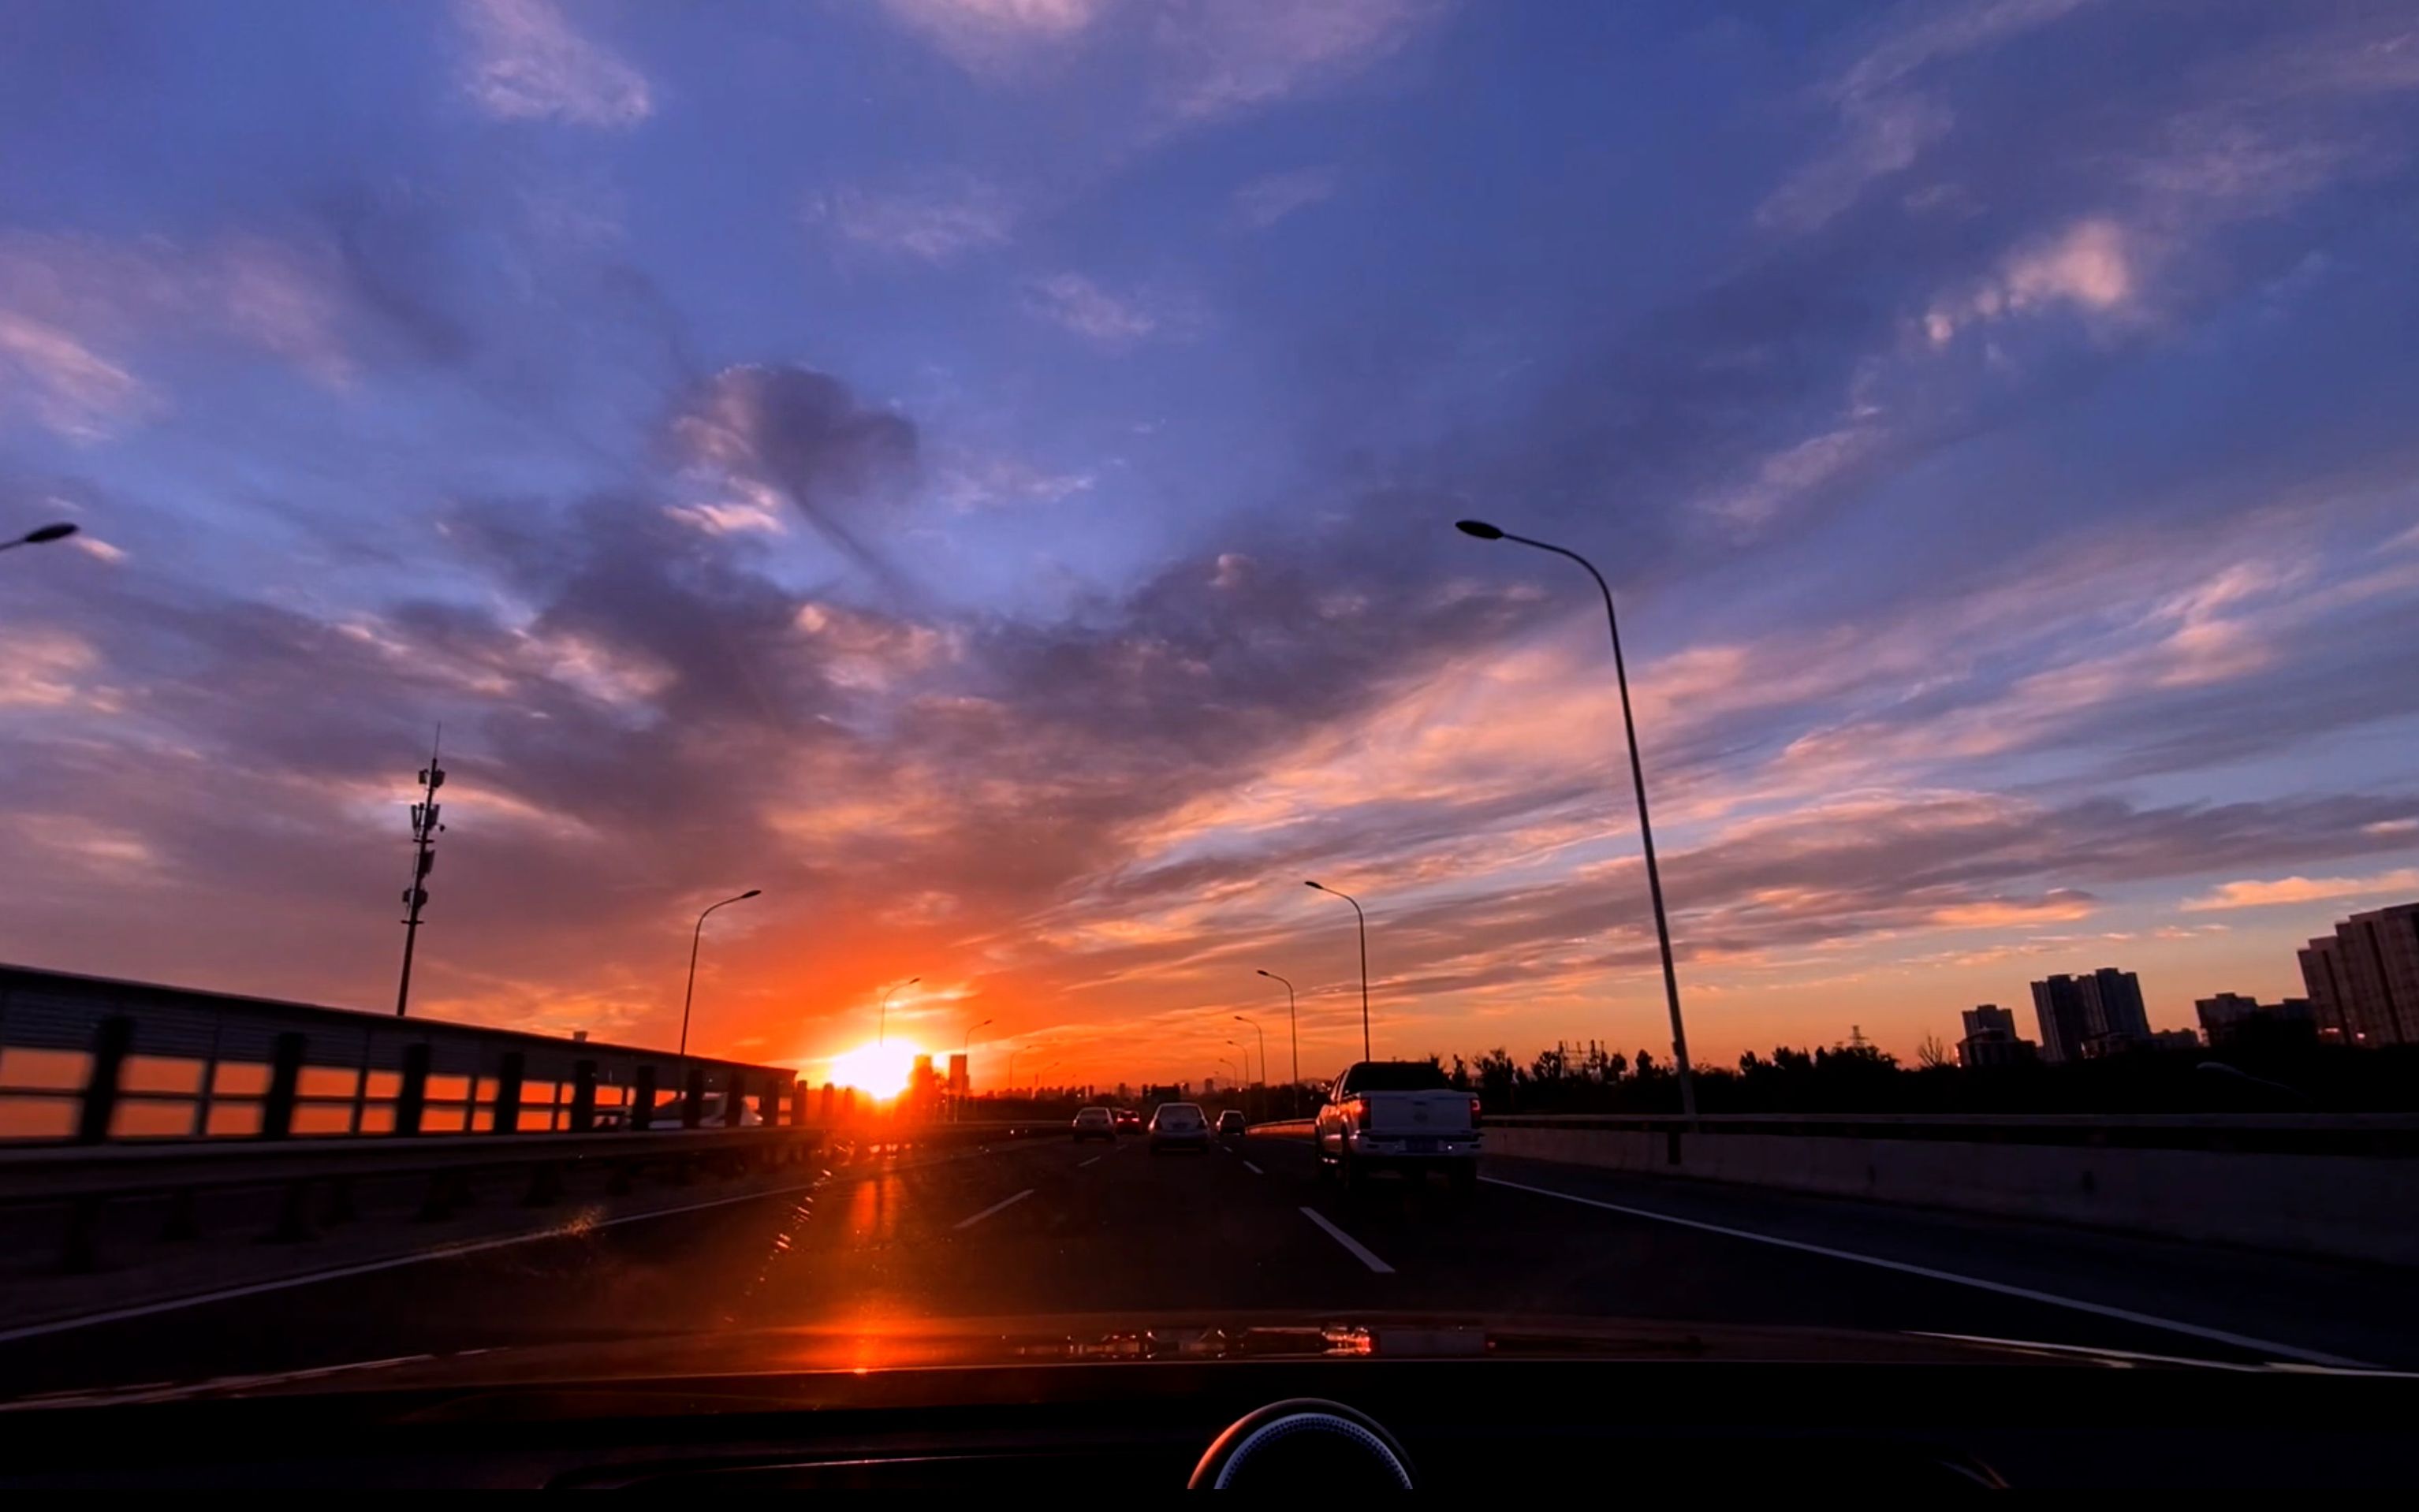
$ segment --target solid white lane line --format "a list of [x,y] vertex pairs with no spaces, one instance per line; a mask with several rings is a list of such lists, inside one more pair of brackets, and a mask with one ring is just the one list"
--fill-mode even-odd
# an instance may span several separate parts
[[2346,1368],[2376,1368],[2359,1362],[2330,1354],[2118,1307],[1919,1265],[1698,1221],[1493,1177],[1480,1177],[1487,1183],[1551,1197],[1609,1211],[1901,1273],[2153,1328],[2314,1365]]
[[1264,1175],[1262,1169],[1251,1162],[1247,1160],[1242,1162],[1243,1167],[1256,1176]]
[[1381,1274],[1394,1274],[1394,1269],[1364,1245],[1312,1208],[1303,1205],[1299,1211],[1373,1272]]
[[809,1182],[732,1196],[716,1198],[639,1213],[563,1225],[533,1232],[451,1243],[415,1253],[225,1288],[200,1294],[0,1331],[0,1344],[148,1316],[431,1261],[442,1260],[545,1240],[576,1237],[600,1229],[766,1198],[815,1190],[820,1183]]
[[955,1229],[963,1230],[1031,1196],[1033,1189],[1025,1189],[978,1212],[955,1225]]
[[1097,1164],[1102,1157],[1099,1156],[1095,1156],[1078,1163],[1078,1168],[1084,1168]]

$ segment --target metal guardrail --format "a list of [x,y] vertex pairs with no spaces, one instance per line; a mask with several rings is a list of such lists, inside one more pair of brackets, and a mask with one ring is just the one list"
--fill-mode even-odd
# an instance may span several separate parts
[[670,1168],[684,1180],[694,1169],[759,1170],[811,1159],[837,1136],[889,1144],[917,1142],[969,1143],[1064,1133],[1055,1123],[1017,1120],[827,1130],[813,1126],[663,1128],[643,1132],[450,1135],[400,1139],[223,1140],[86,1146],[35,1146],[0,1149],[0,1213],[58,1211],[58,1262],[64,1270],[85,1271],[98,1264],[100,1221],[113,1203],[165,1200],[162,1238],[190,1239],[198,1234],[197,1199],[250,1190],[278,1193],[278,1217],[268,1238],[291,1242],[308,1237],[315,1227],[308,1214],[316,1193],[328,1210],[350,1216],[356,1184],[426,1179],[418,1218],[442,1217],[469,1199],[472,1178],[506,1175],[527,1178],[523,1203],[540,1207],[560,1196],[579,1171],[608,1172],[609,1191],[627,1191],[644,1170]]
[[[583,1132],[606,1124],[676,1118],[692,1126],[711,1105],[732,1126],[746,1121],[751,1097],[764,1123],[805,1123],[807,1093],[792,1069],[419,1018],[415,1019],[0,964],[0,1147],[31,1142],[91,1145],[143,1141]],[[819,1122],[837,1113],[827,1086]]]

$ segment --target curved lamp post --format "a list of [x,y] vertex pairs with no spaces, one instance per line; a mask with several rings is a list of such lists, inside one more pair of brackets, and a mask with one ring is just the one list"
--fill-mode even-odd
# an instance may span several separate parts
[[1353,906],[1359,924],[1359,929],[1364,1060],[1373,1058],[1370,1046],[1365,916],[1359,902],[1350,896],[1314,880],[1306,880],[1304,886],[1343,899]]
[[1508,532],[1486,521],[1463,519],[1456,527],[1469,536],[1487,541],[1504,540],[1562,556],[1581,565],[1598,586],[1606,610],[1641,828],[1641,846],[1657,934],[1684,1116],[1694,1122],[1696,1104],[1668,922],[1648,813],[1648,805],[1612,596],[1604,576],[1587,558],[1566,548]]
[[1256,974],[1280,982],[1286,987],[1288,995],[1288,1028],[1291,1039],[1291,1072],[1293,1085],[1300,1086],[1298,1026],[1295,1010],[1295,985],[1287,979],[1263,969],[1257,969]]
[[744,892],[711,905],[701,912],[693,932],[692,956],[689,966],[678,1055],[685,1058],[694,989],[694,980],[703,923],[711,913],[724,906],[760,896],[762,889],[751,888]]

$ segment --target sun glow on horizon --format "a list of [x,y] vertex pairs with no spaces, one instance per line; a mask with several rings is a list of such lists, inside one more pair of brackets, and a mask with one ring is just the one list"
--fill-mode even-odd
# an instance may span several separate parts
[[919,1047],[908,1041],[871,1041],[831,1058],[828,1078],[839,1087],[853,1088],[880,1100],[894,1097],[906,1088]]

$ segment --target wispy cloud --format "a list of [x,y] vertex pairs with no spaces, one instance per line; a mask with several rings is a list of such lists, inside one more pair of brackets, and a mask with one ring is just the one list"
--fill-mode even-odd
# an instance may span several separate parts
[[1150,338],[1183,333],[1197,319],[1188,302],[1152,296],[1114,292],[1081,273],[1063,272],[1038,280],[1028,288],[1027,306],[1036,314],[1109,351],[1122,351]]
[[1154,37],[1166,74],[1163,87],[1168,108],[1180,118],[1201,119],[1230,115],[1344,78],[1401,48],[1446,8],[1441,0],[1174,0],[1159,20]]
[[9,396],[16,394],[40,424],[67,439],[82,441],[95,440],[150,406],[147,391],[129,371],[102,357],[67,331],[12,312],[0,309],[0,361],[16,378],[0,395],[0,415]]
[[1817,228],[1854,205],[1873,183],[1911,168],[1924,149],[1949,133],[1955,118],[1945,100],[1920,90],[1915,82],[1925,70],[1944,62],[1993,47],[2063,18],[2095,0],[1953,0],[1949,4],[1906,7],[1852,64],[1826,84],[1820,97],[1836,112],[1841,125],[1836,139],[1764,201],[1757,219],[1773,229],[1798,234]]
[[1094,48],[1102,74],[1147,80],[1148,113],[1160,126],[1216,120],[1334,85],[1400,50],[1449,9],[1454,0],[881,0],[886,12],[971,74],[994,84],[1055,80]]
[[891,191],[848,187],[810,198],[806,211],[809,224],[829,230],[852,244],[908,255],[931,264],[946,264],[970,252],[1008,242],[1017,217],[1010,200],[993,184],[961,176]]
[[162,343],[228,339],[285,360],[324,382],[343,383],[354,370],[341,329],[345,298],[339,257],[326,244],[234,233],[188,245],[162,238],[117,239],[85,235],[0,235],[0,365],[14,370],[18,380],[0,393],[0,415],[13,394],[39,424],[69,439],[90,442],[170,408],[172,398],[140,377],[138,356]]
[[2215,911],[2377,896],[2398,893],[2419,893],[2419,869],[2405,868],[2361,877],[2307,877],[2296,875],[2272,880],[2242,880],[2224,884],[2211,893],[2184,901],[2180,906],[2185,912]]
[[649,118],[655,110],[649,83],[639,70],[609,50],[579,34],[554,0],[456,0],[455,11],[472,45],[461,86],[476,105],[490,116],[502,120],[551,120],[587,127],[625,128]]
[[1297,211],[1332,198],[1341,182],[1341,171],[1333,165],[1309,167],[1263,177],[1242,186],[1234,193],[1234,204],[1238,217],[1248,226],[1264,230]]
[[971,72],[995,75],[1016,71],[1047,51],[1063,47],[1083,36],[1118,0],[880,0],[885,9]]

